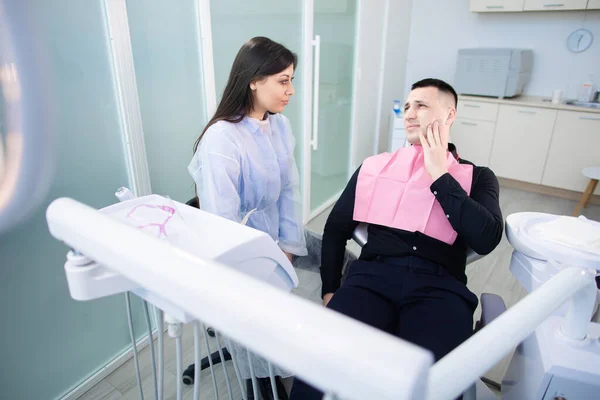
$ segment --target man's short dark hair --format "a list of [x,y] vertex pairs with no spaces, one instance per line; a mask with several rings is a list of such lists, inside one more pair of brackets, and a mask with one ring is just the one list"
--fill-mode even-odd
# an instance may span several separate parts
[[456,92],[452,86],[446,82],[439,79],[431,78],[427,78],[417,82],[412,85],[411,90],[419,88],[433,87],[437,88],[440,92],[453,95],[455,106],[456,109],[458,102],[458,96]]

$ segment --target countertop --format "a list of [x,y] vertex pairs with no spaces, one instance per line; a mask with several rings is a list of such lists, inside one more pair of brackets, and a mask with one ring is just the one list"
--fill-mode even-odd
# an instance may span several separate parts
[[564,102],[571,99],[566,99],[560,104],[553,104],[550,102],[550,98],[534,96],[520,96],[512,98],[506,98],[502,99],[490,97],[469,96],[465,95],[459,95],[459,105],[461,100],[464,101],[474,101],[479,102],[503,104],[521,106],[529,106],[539,108],[582,112],[600,114],[600,108],[590,108],[565,104]]

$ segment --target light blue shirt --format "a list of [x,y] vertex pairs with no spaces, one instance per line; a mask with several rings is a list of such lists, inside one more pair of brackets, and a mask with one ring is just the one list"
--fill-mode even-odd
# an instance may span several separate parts
[[201,209],[240,223],[250,214],[247,225],[268,234],[277,241],[282,250],[300,256],[306,255],[307,251],[303,226],[301,220],[301,205],[298,170],[294,158],[294,150],[295,142],[288,119],[280,114],[275,114],[262,121],[248,117],[236,124],[224,121],[220,121],[212,125],[203,136],[188,169],[196,184]]

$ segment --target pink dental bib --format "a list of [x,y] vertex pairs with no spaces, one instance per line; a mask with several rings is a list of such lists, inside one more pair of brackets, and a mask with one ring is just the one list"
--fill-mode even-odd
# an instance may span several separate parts
[[[365,160],[359,173],[355,194],[354,221],[370,223],[413,232],[417,231],[448,244],[453,244],[457,236],[440,204],[436,200],[430,188],[433,182],[424,165],[424,154],[421,146],[413,146],[402,148],[393,153],[386,153],[374,156]],[[471,187],[473,166],[466,164],[459,164],[449,151],[447,157],[448,171],[469,195]]]

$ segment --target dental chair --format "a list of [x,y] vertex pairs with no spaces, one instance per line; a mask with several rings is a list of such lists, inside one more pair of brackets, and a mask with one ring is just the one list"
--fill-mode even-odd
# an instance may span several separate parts
[[[492,321],[499,315],[506,310],[506,306],[502,298],[496,294],[486,293],[481,294],[481,303],[482,311],[480,320],[475,323],[474,334]],[[211,363],[214,364],[231,360],[231,356],[227,349],[223,347],[224,360],[222,360],[218,351],[213,352],[210,356],[202,359],[201,366],[201,370],[209,368]],[[368,239],[368,225],[361,222],[353,232],[352,239],[362,248],[366,243]],[[195,364],[190,364],[183,373],[182,379],[185,384],[190,385],[194,383]],[[466,265],[481,259],[483,256],[478,254],[471,249],[468,248]],[[499,391],[500,389],[500,384],[482,377],[481,380]],[[199,208],[199,202],[197,196],[186,202],[187,205],[195,208]],[[210,337],[214,336],[214,332],[212,328],[208,328],[207,333]]]
[[[502,298],[496,294],[486,293],[481,294],[481,304],[482,310],[481,319],[475,323],[475,332],[476,332],[492,321],[499,315],[506,310],[506,306]],[[360,223],[353,233],[353,240],[362,248],[366,243],[368,239],[368,224]],[[484,257],[478,254],[471,249],[468,248],[466,264],[468,265]],[[494,384],[493,382],[486,382],[489,384],[500,389],[498,384]]]
[[[483,293],[480,298],[482,311],[480,320],[475,323],[474,334],[492,321],[506,310],[506,306],[503,300],[499,295],[488,293]],[[368,237],[368,225],[364,223],[360,223],[354,231],[352,238],[361,248],[367,243]],[[476,252],[469,248],[467,252],[467,257],[466,264],[468,265],[484,257],[476,253]],[[501,385],[498,383],[481,376],[481,381],[499,391],[501,390]],[[471,393],[472,398],[480,398],[481,396]],[[476,388],[477,392],[481,390],[480,388]]]

